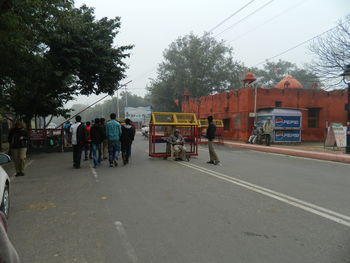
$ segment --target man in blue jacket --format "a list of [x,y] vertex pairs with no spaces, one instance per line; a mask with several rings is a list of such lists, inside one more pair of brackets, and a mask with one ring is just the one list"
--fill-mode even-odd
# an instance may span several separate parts
[[120,139],[122,132],[120,123],[116,121],[116,115],[117,114],[113,113],[110,116],[111,120],[107,122],[106,127],[106,135],[108,142],[109,162],[109,166],[111,167],[115,166],[115,168],[118,164],[117,160],[120,152]]

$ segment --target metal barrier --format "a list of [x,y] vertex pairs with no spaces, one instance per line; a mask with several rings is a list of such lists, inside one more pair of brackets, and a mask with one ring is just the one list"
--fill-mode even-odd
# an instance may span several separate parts
[[170,144],[167,141],[168,137],[173,134],[174,130],[177,129],[181,132],[180,133],[184,138],[187,150],[186,154],[190,156],[198,156],[198,122],[194,113],[184,113],[162,112],[152,112],[151,116],[149,132],[149,156],[154,157],[161,157],[165,158],[171,156]]
[[62,129],[32,129],[29,131],[30,135],[30,139],[28,147],[29,151],[34,152],[63,152],[64,150],[64,140],[65,142],[64,134],[64,130]]

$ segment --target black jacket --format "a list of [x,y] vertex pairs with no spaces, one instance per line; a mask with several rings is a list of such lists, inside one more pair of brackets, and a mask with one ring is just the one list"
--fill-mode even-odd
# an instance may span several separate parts
[[215,125],[212,121],[211,123],[209,123],[207,130],[207,139],[211,141],[215,139],[216,126]]
[[122,132],[120,140],[122,144],[126,145],[131,144],[134,139],[135,133],[135,128],[133,126],[129,125],[126,125],[122,126]]
[[97,144],[102,143],[102,142],[106,137],[104,129],[104,127],[100,125],[96,125],[96,124],[92,126],[90,131],[91,141],[93,143]]
[[84,144],[88,143],[88,133],[86,129],[86,127],[83,123],[79,125],[77,129],[77,144],[80,145],[86,145]]
[[10,147],[14,149],[19,148],[25,148],[27,147],[27,143],[29,139],[28,132],[24,129],[16,128],[14,128],[10,130],[8,138],[8,141],[10,145]]

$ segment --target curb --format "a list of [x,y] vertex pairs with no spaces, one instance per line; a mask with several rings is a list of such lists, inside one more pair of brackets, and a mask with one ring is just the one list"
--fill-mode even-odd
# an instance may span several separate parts
[[226,146],[231,147],[247,149],[265,152],[275,153],[300,157],[310,158],[314,159],[330,161],[345,163],[350,163],[350,154],[349,156],[344,154],[334,154],[311,151],[299,150],[281,148],[264,146],[247,144],[239,143],[234,143],[224,142],[220,144],[222,144]]

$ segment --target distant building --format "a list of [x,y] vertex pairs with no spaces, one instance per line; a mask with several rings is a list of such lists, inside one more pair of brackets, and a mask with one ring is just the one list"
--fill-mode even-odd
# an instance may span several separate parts
[[[224,123],[224,129],[221,135],[226,138],[246,141],[250,134],[255,121],[253,112],[268,108],[284,108],[299,109],[302,113],[302,130],[301,139],[304,141],[320,141],[325,139],[326,129],[329,123],[334,122],[341,123],[345,126],[347,119],[347,114],[345,107],[347,100],[347,92],[344,90],[339,90],[327,91],[320,89],[315,85],[308,89],[303,88],[299,81],[289,75],[284,78],[273,88],[256,88],[253,83],[255,79],[253,74],[249,71],[243,81],[243,86],[241,90],[226,92],[199,98],[190,98],[189,94],[184,94],[184,101],[182,104],[182,111],[196,113],[198,118],[205,118],[210,115],[214,115],[214,119],[222,119]],[[255,97],[255,89],[257,93]]]

